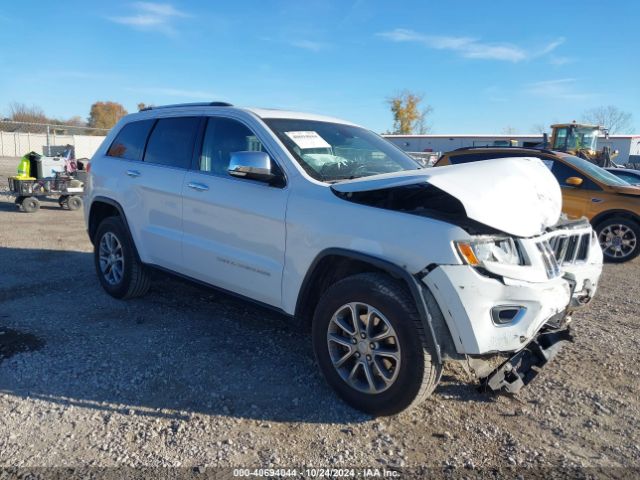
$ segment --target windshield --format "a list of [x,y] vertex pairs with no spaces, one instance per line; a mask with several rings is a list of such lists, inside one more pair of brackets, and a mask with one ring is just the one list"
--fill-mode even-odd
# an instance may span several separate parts
[[309,175],[318,180],[328,182],[394,172],[419,169],[421,165],[392,144],[370,131],[357,127],[343,124],[308,120],[290,119],[265,119],[265,122],[278,137]]
[[561,157],[566,161],[578,169],[595,179],[605,184],[612,186],[630,186],[631,184],[600,167],[584,159],[571,155]]
[[587,127],[564,127],[558,129],[555,141],[553,148],[560,150],[581,150],[583,149],[596,150],[597,141],[599,130],[595,128]]

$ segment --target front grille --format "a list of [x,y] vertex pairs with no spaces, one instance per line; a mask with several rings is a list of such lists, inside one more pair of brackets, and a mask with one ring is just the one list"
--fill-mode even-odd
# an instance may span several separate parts
[[560,273],[560,267],[557,261],[553,251],[548,240],[537,242],[536,245],[542,256],[543,261],[548,278],[553,278],[557,277]]
[[591,239],[591,234],[582,232],[570,234],[566,232],[560,234],[549,239],[549,244],[554,254],[558,264],[562,265],[567,264],[573,264],[584,261],[588,258]]

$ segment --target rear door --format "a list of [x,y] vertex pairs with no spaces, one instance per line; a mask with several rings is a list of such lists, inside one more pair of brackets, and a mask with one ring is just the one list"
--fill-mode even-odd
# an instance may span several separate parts
[[142,201],[137,190],[144,169],[142,161],[149,134],[155,123],[155,119],[148,119],[128,123],[124,125],[110,146],[104,159],[99,162],[93,162],[92,171],[94,178],[94,184],[98,182],[103,183],[95,190],[110,192],[118,197],[115,198],[122,206],[133,238],[143,261],[148,261],[145,248],[141,241],[141,231],[147,227],[143,224],[146,220],[141,207]]
[[[193,169],[185,175],[183,187],[183,247],[184,263],[187,275],[208,283],[277,307],[281,305],[281,283],[285,254],[285,214],[289,191],[284,182],[276,186],[253,180],[232,177],[227,171],[231,154],[240,151],[266,151],[258,135],[238,120],[222,117],[209,117],[202,136],[202,148]],[[272,159],[272,170],[285,179],[277,165]]]
[[182,202],[181,193],[183,180],[192,159],[195,137],[202,118],[185,116],[161,118],[153,122],[142,156],[142,161],[130,162],[123,174],[126,184],[123,194],[123,205],[141,258],[144,262],[181,272],[182,260],[181,248],[182,226]]

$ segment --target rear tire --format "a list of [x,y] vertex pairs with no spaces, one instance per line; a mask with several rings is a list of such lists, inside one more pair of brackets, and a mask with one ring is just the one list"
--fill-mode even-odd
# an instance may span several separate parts
[[[401,282],[381,273],[364,273],[348,277],[331,286],[322,296],[315,311],[312,328],[313,346],[317,362],[322,373],[329,384],[343,400],[355,408],[373,415],[391,415],[412,407],[420,403],[429,396],[436,386],[440,377],[442,366],[435,361],[435,356],[428,345],[422,323],[413,298]],[[353,321],[354,313],[360,319],[357,326]],[[386,335],[383,340],[377,340]]]
[[150,278],[148,269],[138,258],[132,241],[126,227],[119,217],[108,217],[101,222],[96,232],[94,240],[94,263],[99,280],[105,291],[115,298],[124,299],[142,296],[147,293],[150,286]]
[[21,207],[24,212],[29,213],[33,213],[40,209],[40,204],[39,200],[35,197],[24,197],[24,198],[21,203]]
[[598,236],[598,240],[603,251],[605,261],[613,263],[622,263],[635,259],[640,253],[640,224],[629,218],[616,216],[607,219],[597,225],[595,229]]

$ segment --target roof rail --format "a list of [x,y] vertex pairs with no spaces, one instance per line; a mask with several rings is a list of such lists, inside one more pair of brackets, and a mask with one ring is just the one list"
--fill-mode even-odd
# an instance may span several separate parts
[[[549,154],[556,153],[551,150],[537,147],[511,146],[498,146],[485,145],[481,146],[477,146],[461,147],[452,151],[462,151],[474,149],[508,149],[529,150],[534,150],[537,152],[541,152]],[[542,145],[542,142],[539,144]]]
[[153,106],[145,107],[139,111],[145,111],[164,108],[189,107],[209,106],[216,107],[232,107],[233,105],[229,103],[225,102],[217,101],[211,102],[201,102],[191,103],[173,104],[158,106]]

